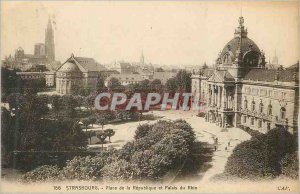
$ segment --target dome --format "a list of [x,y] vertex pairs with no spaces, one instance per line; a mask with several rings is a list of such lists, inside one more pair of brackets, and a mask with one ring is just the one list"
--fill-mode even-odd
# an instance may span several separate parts
[[59,72],[75,72],[80,71],[78,67],[75,63],[75,61],[67,61],[59,70]]
[[[240,37],[235,37],[226,44],[221,53],[221,57],[222,57],[228,52],[232,55],[234,55],[231,57],[235,58],[236,56],[236,51],[238,50],[240,43]],[[240,50],[242,53],[246,53],[246,52],[251,50],[260,53],[260,49],[258,47],[255,43],[255,42],[248,38],[249,37],[246,37],[242,38],[242,43],[240,49]]]
[[255,43],[254,41],[247,37],[248,33],[248,32],[246,28],[244,26],[244,18],[240,16],[239,21],[239,25],[235,30],[234,34],[234,38],[232,39],[226,44],[221,52],[218,57],[216,61],[217,65],[225,67],[232,66],[233,64],[250,68],[251,67],[262,67],[265,65],[264,54]]

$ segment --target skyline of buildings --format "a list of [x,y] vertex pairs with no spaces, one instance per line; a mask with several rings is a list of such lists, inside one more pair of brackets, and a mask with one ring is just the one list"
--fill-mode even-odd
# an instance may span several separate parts
[[[299,61],[285,69],[267,69],[266,66],[265,54],[257,44],[249,38],[247,29],[244,25],[244,17],[239,17],[239,24],[234,33],[234,37],[224,46],[222,51],[217,58],[214,68],[203,67],[200,71],[192,75],[192,91],[194,99],[200,99],[200,101],[205,108],[205,120],[223,128],[230,126],[239,127],[247,127],[265,133],[275,127],[279,126],[284,127],[292,133],[297,133],[297,123],[299,107]],[[274,63],[278,61],[275,56]]]
[[[230,10],[233,17],[241,15],[233,10],[235,3],[221,7],[217,5],[213,10],[210,3],[206,2],[202,5],[197,3],[189,3],[185,5],[173,7],[167,3],[160,11],[161,15],[159,21],[157,16],[148,15],[153,11],[151,6],[145,10],[145,14],[138,18],[134,17],[139,11],[132,13],[124,12],[124,8],[107,5],[103,3],[103,7],[97,7],[86,12],[86,6],[93,3],[82,4],[83,6],[68,6],[60,13],[60,7],[54,6],[59,14],[51,11],[47,3],[43,4],[47,12],[38,6],[34,6],[28,10],[24,9],[17,12],[7,9],[2,17],[7,17],[14,13],[11,23],[4,23],[3,34],[3,43],[7,45],[2,51],[2,59],[21,45],[27,53],[34,53],[34,48],[27,46],[33,42],[39,42],[43,39],[40,26],[44,25],[48,19],[49,11],[53,22],[53,28],[55,35],[56,58],[62,62],[73,53],[77,56],[94,58],[102,64],[109,64],[115,61],[121,61],[132,62],[139,58],[142,50],[145,56],[145,61],[157,64],[186,66],[191,65],[201,65],[205,62],[210,67],[222,44],[226,43],[225,37],[229,37],[232,32],[232,18],[227,16],[227,10]],[[243,15],[248,18],[248,29],[256,28],[263,29],[263,33],[252,33],[253,40],[263,45],[267,61],[273,58],[275,48],[282,65],[286,67],[294,63],[299,57],[294,54],[297,49],[289,43],[296,42],[293,27],[294,21],[293,17],[280,17],[281,22],[274,21],[272,14],[280,7],[281,12],[276,14],[281,15],[285,12],[294,12],[292,6],[271,5],[266,9],[256,4],[243,11]],[[169,12],[166,8],[170,8],[177,12],[178,17],[173,18],[174,13],[168,16]],[[256,7],[258,21],[249,13]],[[31,25],[23,19],[30,11]],[[80,17],[73,14],[80,7],[82,12]],[[265,29],[263,23],[270,23],[272,19],[273,25]],[[221,18],[212,15],[216,12],[225,16]],[[96,9],[104,9],[108,9],[100,14]],[[224,36],[220,38],[216,35],[221,31]],[[120,16],[112,14],[121,10]],[[207,13],[203,16],[203,12],[207,6]],[[286,36],[287,31],[283,29],[288,29],[290,35]],[[271,32],[275,36],[268,36]],[[11,40],[8,46],[7,40]],[[22,24],[17,23],[22,21]]]

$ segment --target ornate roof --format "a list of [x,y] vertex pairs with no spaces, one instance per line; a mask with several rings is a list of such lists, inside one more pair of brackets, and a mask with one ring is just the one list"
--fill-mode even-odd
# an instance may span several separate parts
[[236,58],[236,53],[239,48],[240,50],[240,52],[245,53],[248,51],[252,50],[257,52],[260,53],[260,49],[259,48],[255,43],[254,41],[247,37],[242,38],[241,45],[240,47],[240,37],[235,37],[226,44],[221,53],[222,58],[223,57],[225,53],[230,52],[232,53],[232,57]]
[[[235,30],[234,34],[234,38],[229,41],[224,47],[222,51],[219,55],[219,57],[217,61],[217,64],[222,64],[226,66],[231,65],[235,62],[239,63],[243,61],[244,65],[255,67],[263,64],[265,63],[261,61],[261,56],[263,55],[260,50],[258,46],[256,45],[254,41],[247,37],[248,33],[246,28],[244,26],[244,18],[240,16],[239,21],[239,25]],[[246,58],[244,57],[248,55]]]
[[80,70],[75,62],[75,61],[70,60],[65,63],[63,65],[58,71],[61,72],[76,72],[80,71]]
[[98,72],[107,70],[104,66],[96,62],[93,58],[81,57],[76,57],[72,54],[70,58],[63,64],[58,68],[58,71],[63,72],[81,71],[82,72]]

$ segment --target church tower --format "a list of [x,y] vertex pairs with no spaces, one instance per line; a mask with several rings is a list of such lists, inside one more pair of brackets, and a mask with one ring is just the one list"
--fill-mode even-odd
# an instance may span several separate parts
[[46,51],[46,55],[50,63],[51,62],[55,60],[55,52],[54,37],[54,33],[52,27],[52,25],[50,17],[49,18],[47,27],[45,31],[45,43]]
[[143,50],[140,57],[140,64],[143,65],[144,65],[145,61],[144,62],[144,57]]

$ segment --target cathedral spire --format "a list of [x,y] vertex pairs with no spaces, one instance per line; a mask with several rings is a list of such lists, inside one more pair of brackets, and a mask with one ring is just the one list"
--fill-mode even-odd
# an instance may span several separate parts
[[140,58],[140,63],[143,64],[144,64],[145,60],[144,62],[144,57],[143,50],[142,50]]
[[274,54],[272,61],[272,64],[278,65],[279,63],[279,62],[276,52],[276,48]]
[[47,30],[52,30],[52,24],[51,17],[49,15],[48,21]]
[[47,27],[45,31],[45,45],[46,55],[48,59],[49,62],[51,62],[55,60],[55,52],[54,37],[54,33],[52,27],[52,22],[50,16],[49,17]]

